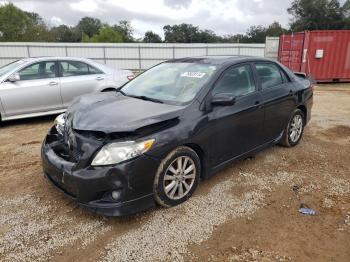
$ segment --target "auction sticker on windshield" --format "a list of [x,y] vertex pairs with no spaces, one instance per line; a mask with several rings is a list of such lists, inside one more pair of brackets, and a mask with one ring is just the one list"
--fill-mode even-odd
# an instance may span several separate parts
[[185,72],[181,74],[181,77],[190,77],[197,78],[201,78],[207,73],[199,72]]

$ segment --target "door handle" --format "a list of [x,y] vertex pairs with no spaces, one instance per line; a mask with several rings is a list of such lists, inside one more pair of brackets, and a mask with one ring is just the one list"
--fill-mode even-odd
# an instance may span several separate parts
[[58,82],[52,81],[53,82],[49,82],[50,87],[51,86],[58,85]]
[[95,79],[99,81],[105,79],[102,77],[96,77]]

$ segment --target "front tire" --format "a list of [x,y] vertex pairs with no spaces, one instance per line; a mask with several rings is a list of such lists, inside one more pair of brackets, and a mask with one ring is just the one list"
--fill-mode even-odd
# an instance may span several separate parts
[[287,147],[292,147],[297,145],[301,139],[303,134],[305,123],[305,118],[304,114],[300,109],[296,109],[293,113],[291,118],[287,126],[284,131],[280,144]]
[[199,182],[201,169],[200,160],[195,151],[190,148],[185,146],[182,146],[175,149],[164,158],[159,166],[154,182],[154,193],[156,202],[160,205],[166,207],[174,206],[182,203],[192,196]]

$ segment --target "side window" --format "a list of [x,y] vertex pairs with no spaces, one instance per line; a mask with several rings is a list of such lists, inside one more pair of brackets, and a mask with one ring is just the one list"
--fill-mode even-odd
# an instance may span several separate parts
[[282,76],[280,70],[275,64],[269,63],[257,63],[255,64],[257,71],[258,75],[260,79],[262,86],[263,89],[273,87],[282,84],[283,82]]
[[89,69],[89,74],[102,74],[102,72],[98,69],[90,65],[88,65]]
[[83,62],[77,61],[61,61],[60,64],[60,75],[64,77],[75,76],[87,75],[92,74],[98,74],[102,73],[101,71]]
[[291,82],[290,81],[290,80],[286,73],[281,69],[280,72],[282,76],[284,84],[285,83]]
[[55,72],[55,62],[53,61],[42,61],[44,62],[35,63],[19,71],[20,80],[32,80],[39,79],[54,78],[56,77]]
[[249,65],[244,65],[240,66],[236,66],[228,69],[224,73],[215,86],[213,90],[213,94],[224,93],[230,93],[236,96],[244,95],[255,91],[255,85],[253,76],[252,71]]

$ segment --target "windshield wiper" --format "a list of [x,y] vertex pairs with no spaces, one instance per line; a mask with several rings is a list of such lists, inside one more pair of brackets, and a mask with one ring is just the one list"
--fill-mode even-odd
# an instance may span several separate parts
[[143,96],[131,95],[126,93],[121,90],[118,90],[118,93],[119,91],[122,95],[135,98],[144,100],[149,101],[155,102],[158,103],[164,103],[163,101],[158,99],[149,97],[142,95]]
[[135,98],[144,100],[153,102],[158,103],[164,103],[163,101],[155,98],[148,97],[143,95],[141,96],[134,95],[124,94],[127,96]]

